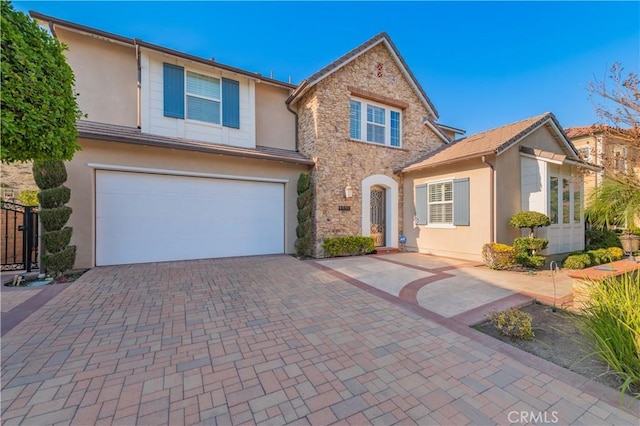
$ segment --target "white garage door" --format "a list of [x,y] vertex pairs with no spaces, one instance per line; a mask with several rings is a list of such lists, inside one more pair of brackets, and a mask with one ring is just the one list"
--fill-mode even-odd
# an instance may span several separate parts
[[284,253],[284,184],[278,183],[190,177],[98,170],[96,174],[96,265],[107,265],[280,253]]

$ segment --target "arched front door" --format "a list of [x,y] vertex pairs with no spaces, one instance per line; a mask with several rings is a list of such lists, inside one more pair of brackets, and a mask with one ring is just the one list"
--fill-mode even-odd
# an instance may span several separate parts
[[385,236],[386,232],[386,189],[380,186],[372,186],[370,193],[370,211],[371,237],[373,237],[375,241],[375,246],[378,247],[385,246],[386,242]]

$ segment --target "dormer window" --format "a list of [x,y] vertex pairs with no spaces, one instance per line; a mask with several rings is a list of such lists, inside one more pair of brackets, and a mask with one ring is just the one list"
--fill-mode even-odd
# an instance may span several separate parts
[[368,101],[357,99],[350,99],[350,138],[354,140],[367,142],[382,145],[397,147],[401,147],[401,110]]

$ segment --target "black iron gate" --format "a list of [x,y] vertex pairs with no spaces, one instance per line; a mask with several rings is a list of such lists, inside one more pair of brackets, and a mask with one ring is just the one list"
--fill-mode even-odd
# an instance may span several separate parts
[[38,245],[39,241],[38,228],[38,214],[37,207],[31,207],[8,201],[2,201],[1,206],[1,226],[0,231],[2,234],[1,270],[25,270],[29,272],[33,269],[38,267]]

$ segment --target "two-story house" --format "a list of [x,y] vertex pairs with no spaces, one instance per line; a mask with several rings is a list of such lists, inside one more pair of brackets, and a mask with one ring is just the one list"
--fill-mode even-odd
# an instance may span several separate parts
[[82,149],[67,166],[71,191],[73,242],[79,249],[75,267],[295,252],[297,179],[301,172],[311,172],[314,189],[314,255],[322,256],[322,243],[326,237],[345,235],[373,236],[378,246],[398,247],[400,236],[405,236],[407,250],[479,260],[483,244],[494,241],[509,243],[520,233],[508,227],[508,216],[520,210],[538,210],[552,216],[550,253],[583,248],[582,187],[574,168],[585,166],[553,115],[546,114],[457,140],[464,131],[437,123],[439,113],[387,34],[377,35],[296,85],[148,43],[30,12],[70,49],[65,53],[76,77],[79,107],[88,117],[77,124]]

